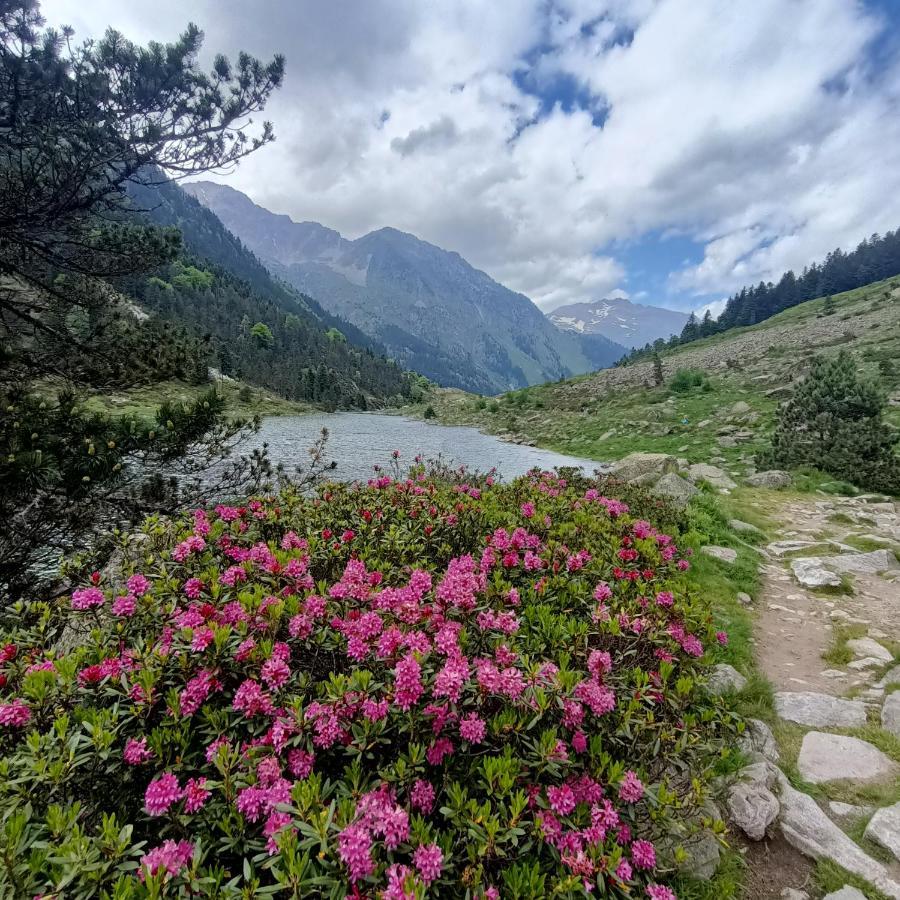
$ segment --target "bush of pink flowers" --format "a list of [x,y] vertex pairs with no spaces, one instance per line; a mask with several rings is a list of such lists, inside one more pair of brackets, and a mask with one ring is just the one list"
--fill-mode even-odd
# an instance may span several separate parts
[[418,466],[405,478],[381,475],[364,485],[329,485],[313,497],[289,494],[195,511],[176,522],[149,521],[125,572],[94,576],[57,604],[21,602],[4,613],[0,700],[0,886],[21,897],[187,897],[516,898],[604,896],[670,900],[679,844],[703,803],[711,768],[733,742],[739,723],[702,685],[717,637],[709,609],[691,592],[689,562],[676,533],[665,533],[601,482],[537,472],[508,484],[444,477]]

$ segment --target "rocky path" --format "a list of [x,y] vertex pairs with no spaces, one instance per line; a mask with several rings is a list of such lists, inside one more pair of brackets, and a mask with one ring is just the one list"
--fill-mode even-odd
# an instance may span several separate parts
[[[807,858],[831,859],[887,896],[900,900],[900,763],[897,752],[900,727],[900,564],[894,552],[900,547],[900,506],[879,497],[822,498],[784,502],[778,514],[778,532],[764,550],[762,590],[756,604],[755,646],[758,665],[775,687],[775,704],[780,723],[773,734],[762,722],[754,723],[746,744],[752,763],[729,789],[727,805],[732,824],[766,848],[750,854],[751,862],[762,859],[753,900],[763,896],[797,900],[809,898],[808,865],[777,865],[777,871],[765,872],[768,845],[784,841]],[[859,900],[867,895],[848,885],[827,900]]]

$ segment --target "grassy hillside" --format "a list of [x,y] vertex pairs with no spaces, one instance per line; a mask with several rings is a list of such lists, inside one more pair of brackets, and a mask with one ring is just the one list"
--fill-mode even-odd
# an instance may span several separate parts
[[892,398],[889,419],[900,426],[900,279],[894,278],[834,296],[828,310],[823,297],[792,308],[756,326],[736,329],[663,353],[664,385],[654,387],[653,364],[644,362],[487,398],[450,390],[436,390],[409,412],[422,415],[430,404],[439,422],[470,425],[505,437],[600,460],[616,459],[636,449],[674,453],[696,463],[719,457],[738,472],[765,442],[779,403],[805,373],[814,354],[844,347],[852,351],[866,372],[878,378]]

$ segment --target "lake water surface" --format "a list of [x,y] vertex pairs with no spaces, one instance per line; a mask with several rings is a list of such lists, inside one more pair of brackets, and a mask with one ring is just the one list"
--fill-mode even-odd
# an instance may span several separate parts
[[600,464],[594,461],[504,442],[470,427],[440,425],[385,414],[341,412],[343,413],[272,417],[263,420],[260,432],[253,439],[254,447],[268,442],[271,460],[284,464],[289,471],[308,461],[307,450],[315,441],[324,426],[329,432],[326,456],[337,464],[332,476],[338,480],[363,480],[372,476],[375,463],[386,468],[391,461],[392,451],[399,450],[401,467],[406,468],[419,453],[428,458],[441,457],[444,461],[466,465],[469,469],[484,471],[495,468],[507,481],[534,468],[551,469],[558,466],[578,466],[590,475]]

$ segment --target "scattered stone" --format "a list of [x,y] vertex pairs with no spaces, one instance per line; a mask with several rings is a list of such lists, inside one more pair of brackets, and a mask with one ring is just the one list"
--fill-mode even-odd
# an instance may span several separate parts
[[615,477],[624,481],[632,481],[651,477],[654,481],[663,475],[677,470],[677,462],[675,457],[669,454],[636,452],[628,455],[615,463],[612,470]]
[[884,662],[893,662],[893,654],[885,647],[870,637],[862,637],[864,638],[851,639],[847,641],[847,645],[856,657],[872,657],[880,659]]
[[763,784],[756,782],[741,782],[732,786],[729,790],[726,804],[731,821],[741,829],[751,840],[760,841],[765,837],[766,831],[778,816],[780,805],[773,793]]
[[892,853],[900,861],[900,801],[891,806],[876,810],[866,828],[864,836]]
[[881,687],[886,687],[890,684],[895,683],[900,683],[900,665],[897,665],[888,671],[875,685]]
[[797,763],[800,774],[807,781],[817,784],[840,780],[851,780],[861,782],[875,782],[897,777],[900,773],[900,767],[884,753],[870,743],[857,738],[813,731],[804,736]]
[[761,534],[760,530],[755,526],[749,523],[736,519],[732,519],[728,521],[730,526],[733,530],[743,533],[756,534]]
[[867,574],[877,574],[897,567],[897,560],[892,551],[884,548],[866,553],[851,553],[832,556],[823,559],[822,563],[841,573],[849,572]]
[[860,727],[866,724],[866,714],[864,704],[858,701],[838,698],[825,693],[805,692],[776,692],[774,698],[776,711],[781,718],[802,725],[813,727]]
[[873,808],[868,806],[862,806],[850,804],[838,801],[831,801],[829,804],[829,809],[834,816],[842,821],[847,822],[862,818],[872,813]]
[[832,669],[828,669],[821,672],[821,675],[824,677],[834,679],[838,679],[847,677],[847,673],[841,670]]
[[851,873],[865,879],[894,900],[900,900],[900,885],[891,878],[883,865],[869,856],[856,844],[825,814],[811,797],[793,788],[784,776],[780,775],[780,799],[781,805],[780,826],[786,840],[799,851],[815,859],[830,859]]
[[822,561],[819,557],[798,558],[791,562],[791,568],[798,582],[805,587],[839,587],[841,583],[840,576],[822,567]]
[[737,601],[746,607],[752,604],[752,599],[748,593],[744,592],[739,592],[736,596]]
[[874,657],[866,657],[861,659],[857,659],[848,664],[848,668],[854,671],[861,671],[879,668],[884,664],[884,660]]
[[827,894],[822,900],[866,900],[866,896],[856,888],[848,885],[846,885],[838,891]]
[[754,487],[763,487],[773,489],[782,489],[788,487],[792,484],[792,478],[789,473],[779,470],[767,470],[750,476],[745,479],[747,484]]
[[707,545],[700,548],[702,553],[713,558],[732,565],[737,559],[737,551],[731,548],[724,547],[713,545]]
[[786,540],[784,541],[778,541],[770,543],[766,548],[767,552],[775,556],[780,557],[799,550],[804,550],[810,547],[819,546],[819,542],[804,540]]
[[780,900],[810,900],[810,895],[804,891],[791,888],[784,888],[780,895]]
[[731,409],[730,413],[731,417],[743,416],[751,412],[752,408],[744,401],[737,401]]
[[730,490],[736,487],[736,484],[724,470],[712,465],[700,463],[689,466],[687,470],[687,475],[691,482],[705,481],[714,487],[720,490]]
[[900,692],[895,691],[888,695],[882,708],[881,715],[882,727],[887,731],[899,738],[900,738]]
[[675,472],[671,472],[662,476],[653,487],[653,493],[667,498],[679,509],[685,509],[693,497],[700,493],[699,489]]
[[738,740],[738,745],[742,752],[749,754],[758,754],[763,758],[777,764],[780,757],[777,743],[771,730],[766,723],[758,719],[748,719],[745,730]]
[[726,693],[739,692],[747,685],[747,679],[731,665],[722,663],[714,667],[707,681],[707,690],[712,694],[718,696]]

